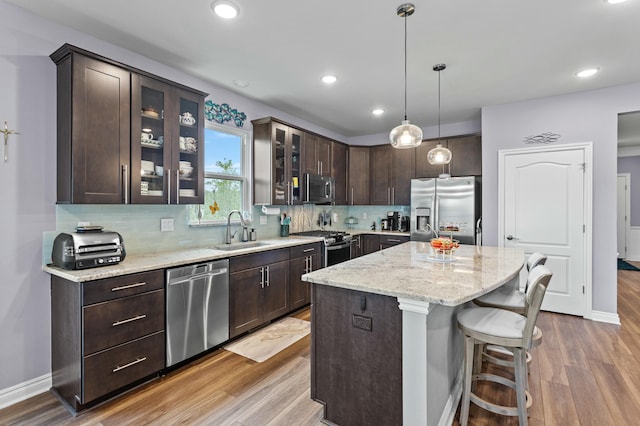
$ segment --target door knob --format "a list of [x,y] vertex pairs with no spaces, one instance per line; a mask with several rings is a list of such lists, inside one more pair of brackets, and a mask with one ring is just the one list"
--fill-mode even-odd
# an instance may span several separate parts
[[518,239],[514,237],[510,234],[506,236],[507,241],[508,240],[511,240]]

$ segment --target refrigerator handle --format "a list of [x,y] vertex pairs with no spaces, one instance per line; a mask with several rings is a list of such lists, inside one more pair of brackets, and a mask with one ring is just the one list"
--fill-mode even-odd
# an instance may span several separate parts
[[439,198],[440,198],[436,193],[433,198],[433,202],[432,211],[433,213],[431,218],[432,222],[431,225],[433,230],[439,229],[439,225],[438,227],[439,221]]

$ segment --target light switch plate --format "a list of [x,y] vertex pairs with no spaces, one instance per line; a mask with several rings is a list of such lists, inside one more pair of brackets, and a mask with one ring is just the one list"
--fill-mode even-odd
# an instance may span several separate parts
[[362,218],[364,219],[368,219],[368,216],[366,212],[363,212],[362,214]]
[[160,224],[160,228],[161,232],[175,231],[174,230],[174,219],[172,218],[162,218]]
[[267,216],[265,215],[261,215],[260,218],[260,224],[262,225],[266,225],[267,223]]

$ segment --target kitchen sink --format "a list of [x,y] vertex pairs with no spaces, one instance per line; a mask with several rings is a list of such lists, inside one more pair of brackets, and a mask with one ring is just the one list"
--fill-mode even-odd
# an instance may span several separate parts
[[246,249],[271,245],[273,243],[258,241],[254,241],[252,242],[241,242],[229,244],[223,244],[212,247],[214,250],[230,251]]

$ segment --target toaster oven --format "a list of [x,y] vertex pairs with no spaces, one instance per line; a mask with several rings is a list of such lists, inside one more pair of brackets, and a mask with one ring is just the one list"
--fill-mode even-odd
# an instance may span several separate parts
[[54,265],[64,269],[83,269],[116,264],[124,260],[126,253],[122,236],[117,232],[98,230],[94,230],[86,232],[60,233],[54,240],[52,252],[52,261]]

